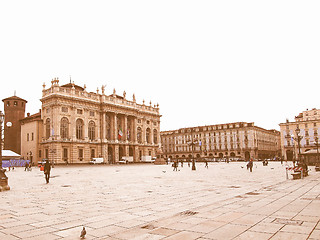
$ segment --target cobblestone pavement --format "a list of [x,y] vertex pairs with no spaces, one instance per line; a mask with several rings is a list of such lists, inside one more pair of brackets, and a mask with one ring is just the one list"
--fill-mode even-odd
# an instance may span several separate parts
[[60,239],[79,239],[81,230],[84,225],[87,231],[86,239],[150,239],[154,240],[163,239],[224,239],[253,239],[257,240],[270,239],[320,239],[320,172],[315,172],[313,166],[308,177],[298,180],[286,179],[285,165],[282,166],[279,162],[272,162],[267,166],[262,166],[261,162],[256,163],[251,173],[246,169],[244,161],[235,163],[210,163],[208,169],[201,163],[197,163],[197,170],[193,172],[187,164],[174,173],[170,165],[136,164],[132,165],[96,166],[57,166],[52,169],[52,177],[49,184],[45,184],[43,172],[36,168],[29,172],[21,168],[8,172],[10,191],[0,192],[0,240],[23,239],[39,239],[43,240]]

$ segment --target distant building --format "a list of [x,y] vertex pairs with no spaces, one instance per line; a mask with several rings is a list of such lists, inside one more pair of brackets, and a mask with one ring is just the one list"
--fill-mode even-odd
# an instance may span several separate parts
[[298,129],[299,134],[302,138],[300,142],[300,151],[303,155],[311,150],[316,150],[317,147],[315,141],[319,138],[320,124],[320,110],[315,108],[311,109],[313,110],[308,110],[304,111],[295,117],[295,121],[290,123],[288,119],[285,123],[280,123],[281,143],[281,150],[283,158],[287,160],[297,160],[298,158],[299,147],[297,142],[295,139],[297,138],[296,131]]
[[4,103],[4,111],[5,115],[4,128],[4,149],[6,150],[10,150],[16,153],[21,154],[21,129],[20,120],[24,118],[25,116],[25,109],[27,101],[23,99],[16,96],[11,96],[13,97],[6,98],[2,100]]
[[41,155],[41,144],[43,133],[43,122],[41,118],[41,111],[38,112],[38,113],[31,115],[28,112],[27,117],[23,118],[25,119],[20,120],[21,128],[21,154],[25,160],[30,160],[35,164],[42,160]]
[[255,126],[254,123],[236,122],[237,123],[221,124],[206,126],[192,127],[169,131],[165,131],[161,132],[161,142],[164,156],[168,158],[181,159],[188,159],[192,158],[192,147],[189,143],[195,140],[197,142],[194,147],[194,158],[215,158],[238,159],[247,160],[251,158],[262,159],[278,157],[280,153],[280,135],[279,131],[273,130],[268,130]]
[[101,94],[98,92],[87,92],[86,87],[81,87],[71,83],[60,86],[58,79],[53,79],[49,88],[43,85],[42,98],[41,97],[42,109],[40,113],[26,117],[21,121],[22,127],[22,134],[21,134],[23,154],[25,158],[32,156],[35,161],[45,158],[57,164],[66,163],[87,163],[94,158],[99,157],[103,158],[106,163],[117,163],[123,157],[131,156],[134,162],[140,162],[142,157],[146,156],[155,157],[158,151],[160,144],[160,120],[159,105],[152,106],[151,101],[149,105],[135,103],[137,102],[133,94],[133,101],[128,100],[125,91],[122,96],[117,95],[115,89],[112,95],[106,95],[104,86],[101,89]]

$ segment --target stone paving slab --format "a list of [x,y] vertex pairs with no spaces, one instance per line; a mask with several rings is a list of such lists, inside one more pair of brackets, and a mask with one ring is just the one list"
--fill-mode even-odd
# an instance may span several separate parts
[[15,239],[78,239],[83,225],[87,230],[86,239],[184,239],[235,239],[239,240],[244,239],[320,239],[320,174],[310,167],[311,171],[308,177],[298,180],[286,179],[285,166],[277,162],[270,162],[268,167],[258,162],[251,173],[245,169],[245,162],[231,163],[210,163],[207,170],[202,163],[197,163],[197,170],[193,171],[186,165],[177,172],[173,172],[170,165],[135,164],[130,165],[72,166],[54,166],[50,183],[46,185],[43,173],[36,168],[29,172],[23,171],[23,168],[17,168],[13,171],[8,172],[10,191],[0,192],[0,239],[8,240]]

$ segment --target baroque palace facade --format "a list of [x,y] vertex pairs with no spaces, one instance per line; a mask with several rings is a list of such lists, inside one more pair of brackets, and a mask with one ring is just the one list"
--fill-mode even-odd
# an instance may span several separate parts
[[81,87],[71,83],[60,86],[58,79],[54,79],[48,89],[43,84],[42,99],[41,97],[42,109],[38,114],[32,115],[28,115],[25,119],[21,120],[22,126],[22,156],[26,157],[31,154],[29,149],[33,149],[34,161],[40,160],[44,158],[48,159],[56,164],[65,163],[87,163],[95,157],[102,157],[106,163],[117,163],[123,156],[132,156],[135,163],[139,162],[143,156],[148,156],[155,157],[158,151],[160,144],[160,120],[159,105],[148,105],[136,103],[135,95],[131,101],[127,100],[125,91],[122,96],[117,95],[115,89],[112,95],[106,95],[104,85],[101,89],[101,95],[98,88],[96,92],[86,92],[86,86]]
[[[320,110],[315,108],[304,111],[295,117],[295,121],[291,122],[288,120],[284,123],[280,123],[281,141],[281,150],[283,158],[287,160],[297,160],[299,152],[299,145],[301,155],[309,158],[311,162],[316,162],[320,163],[317,158],[318,158],[319,137],[320,127]],[[298,145],[298,141],[297,133],[300,137],[300,142]]]
[[[268,130],[255,126],[254,123],[236,122],[237,123],[222,124],[185,128],[177,130],[161,132],[161,141],[164,157],[172,159],[190,159],[194,156],[196,158],[215,158],[238,159],[247,160],[251,158],[258,159],[262,159],[278,157],[280,153],[280,135],[279,131],[273,130]],[[196,143],[192,146],[192,142]]]

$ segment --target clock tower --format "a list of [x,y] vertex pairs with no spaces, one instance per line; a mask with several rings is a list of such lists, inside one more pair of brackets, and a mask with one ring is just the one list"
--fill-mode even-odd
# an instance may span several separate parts
[[4,149],[7,150],[11,150],[15,152],[16,153],[21,154],[21,127],[20,120],[24,118],[25,118],[25,109],[27,101],[23,99],[16,96],[13,96],[2,100],[4,103],[4,111],[5,115],[4,128]]

